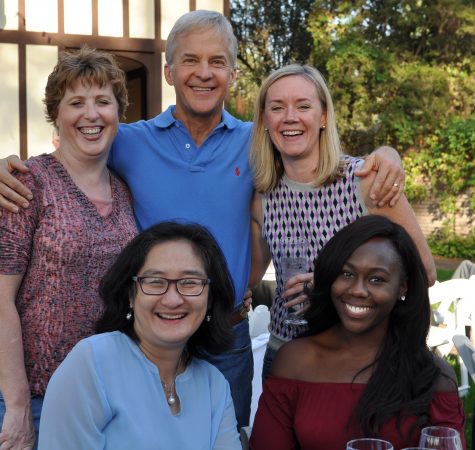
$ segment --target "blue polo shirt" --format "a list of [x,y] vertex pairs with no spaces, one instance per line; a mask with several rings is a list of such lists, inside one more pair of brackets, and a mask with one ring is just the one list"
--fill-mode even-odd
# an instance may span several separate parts
[[125,180],[132,192],[135,214],[140,229],[144,229],[159,222],[173,220],[198,223],[208,228],[220,244],[227,261],[236,289],[235,305],[240,305],[247,286],[250,268],[250,204],[253,187],[252,174],[248,159],[248,150],[252,123],[238,120],[223,110],[221,121],[198,149],[184,124],[173,117],[174,105],[165,111],[151,120],[127,124],[121,124],[110,154],[109,166]]

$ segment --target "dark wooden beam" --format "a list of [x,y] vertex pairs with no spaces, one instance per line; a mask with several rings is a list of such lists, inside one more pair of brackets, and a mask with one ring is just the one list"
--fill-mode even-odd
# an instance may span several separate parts
[[[18,72],[19,94],[19,134],[20,156],[22,160],[26,159],[28,154],[27,125],[27,114],[26,81],[26,45],[21,43],[18,47]],[[25,0],[18,0],[18,29],[17,33],[26,33],[25,28]],[[1,38],[3,31],[3,29],[0,37]]]
[[92,35],[94,36],[98,36],[98,21],[99,23],[98,16],[98,0],[92,0]]
[[223,15],[230,19],[231,12],[230,11],[230,1],[228,0],[223,0]]
[[[41,32],[37,32],[10,30],[0,30],[0,43],[11,43],[29,45],[56,45],[62,48],[69,47],[80,47],[85,44],[92,48],[138,52],[154,52],[156,44],[153,39],[133,38],[113,37],[93,35],[93,36]],[[159,47],[164,47],[164,41],[160,41]]]
[[19,128],[20,158],[23,160],[27,159],[28,155],[27,123],[27,99],[26,84],[26,46],[22,44],[18,46],[18,65],[19,87]]
[[130,36],[129,23],[129,0],[122,0],[123,18],[123,37],[127,38]]
[[58,34],[64,34],[64,0],[58,0]]

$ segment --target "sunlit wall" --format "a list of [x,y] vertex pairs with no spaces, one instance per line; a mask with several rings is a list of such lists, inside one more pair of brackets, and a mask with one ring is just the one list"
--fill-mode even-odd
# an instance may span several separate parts
[[123,37],[123,19],[122,0],[98,0],[98,27],[99,35],[104,36],[108,36]]
[[154,0],[129,0],[129,36],[135,38],[144,38],[155,39],[155,15]]
[[92,3],[87,1],[78,2],[77,0],[64,0],[64,31],[69,34],[90,35],[92,34]]
[[165,53],[162,53],[162,107],[162,111],[168,108],[168,106],[176,103],[175,94],[174,88],[168,84],[163,74],[164,72],[164,67],[166,62],[165,59]]
[[57,0],[25,0],[25,26],[27,31],[33,31],[57,33],[58,31],[58,17]]
[[2,12],[0,9],[0,29],[11,30],[18,30],[18,17],[17,13],[18,9],[18,0],[3,0],[3,6],[4,8]]
[[223,13],[223,2],[220,0],[196,0],[196,9],[202,9],[216,11]]
[[162,1],[160,14],[161,20],[161,38],[165,40],[167,37],[176,20],[182,15],[189,11],[189,0],[174,0],[172,1]]
[[19,155],[19,106],[18,102],[19,94],[18,61],[18,46],[15,44],[0,44],[0,60],[2,63],[2,81],[0,84],[0,96],[1,100],[0,105],[0,134],[2,137],[0,140],[0,157],[4,157],[13,154]]
[[51,142],[53,129],[51,125],[46,122],[42,100],[44,96],[44,92],[48,76],[51,72],[57,61],[58,50],[56,46],[28,45],[26,49],[27,85],[27,110],[28,126],[27,139],[29,152],[29,156],[37,155],[45,152],[50,153],[53,149]]

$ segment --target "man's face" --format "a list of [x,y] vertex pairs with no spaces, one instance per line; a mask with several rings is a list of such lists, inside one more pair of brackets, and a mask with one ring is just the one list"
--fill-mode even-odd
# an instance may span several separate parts
[[205,29],[178,36],[176,49],[173,58],[173,64],[165,66],[165,75],[167,82],[175,88],[176,96],[176,115],[178,119],[183,120],[198,118],[216,119],[220,120],[223,103],[236,76],[236,71],[233,67],[233,63],[230,59],[227,41],[213,29]]

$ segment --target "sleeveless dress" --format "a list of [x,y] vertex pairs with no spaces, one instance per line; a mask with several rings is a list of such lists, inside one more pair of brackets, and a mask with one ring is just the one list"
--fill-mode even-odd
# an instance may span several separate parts
[[283,285],[281,259],[279,247],[282,239],[306,239],[309,244],[307,255],[308,271],[313,271],[313,262],[322,248],[337,231],[364,215],[369,214],[360,194],[359,179],[354,173],[363,160],[347,156],[343,159],[348,163],[343,176],[330,183],[316,188],[310,184],[296,182],[289,179],[284,175],[275,189],[263,196],[263,215],[262,234],[270,249],[275,270],[277,283],[276,292],[271,310],[270,333],[281,340],[289,341],[301,332],[298,327],[285,325],[284,321],[289,311],[282,305],[286,302],[282,299]]

